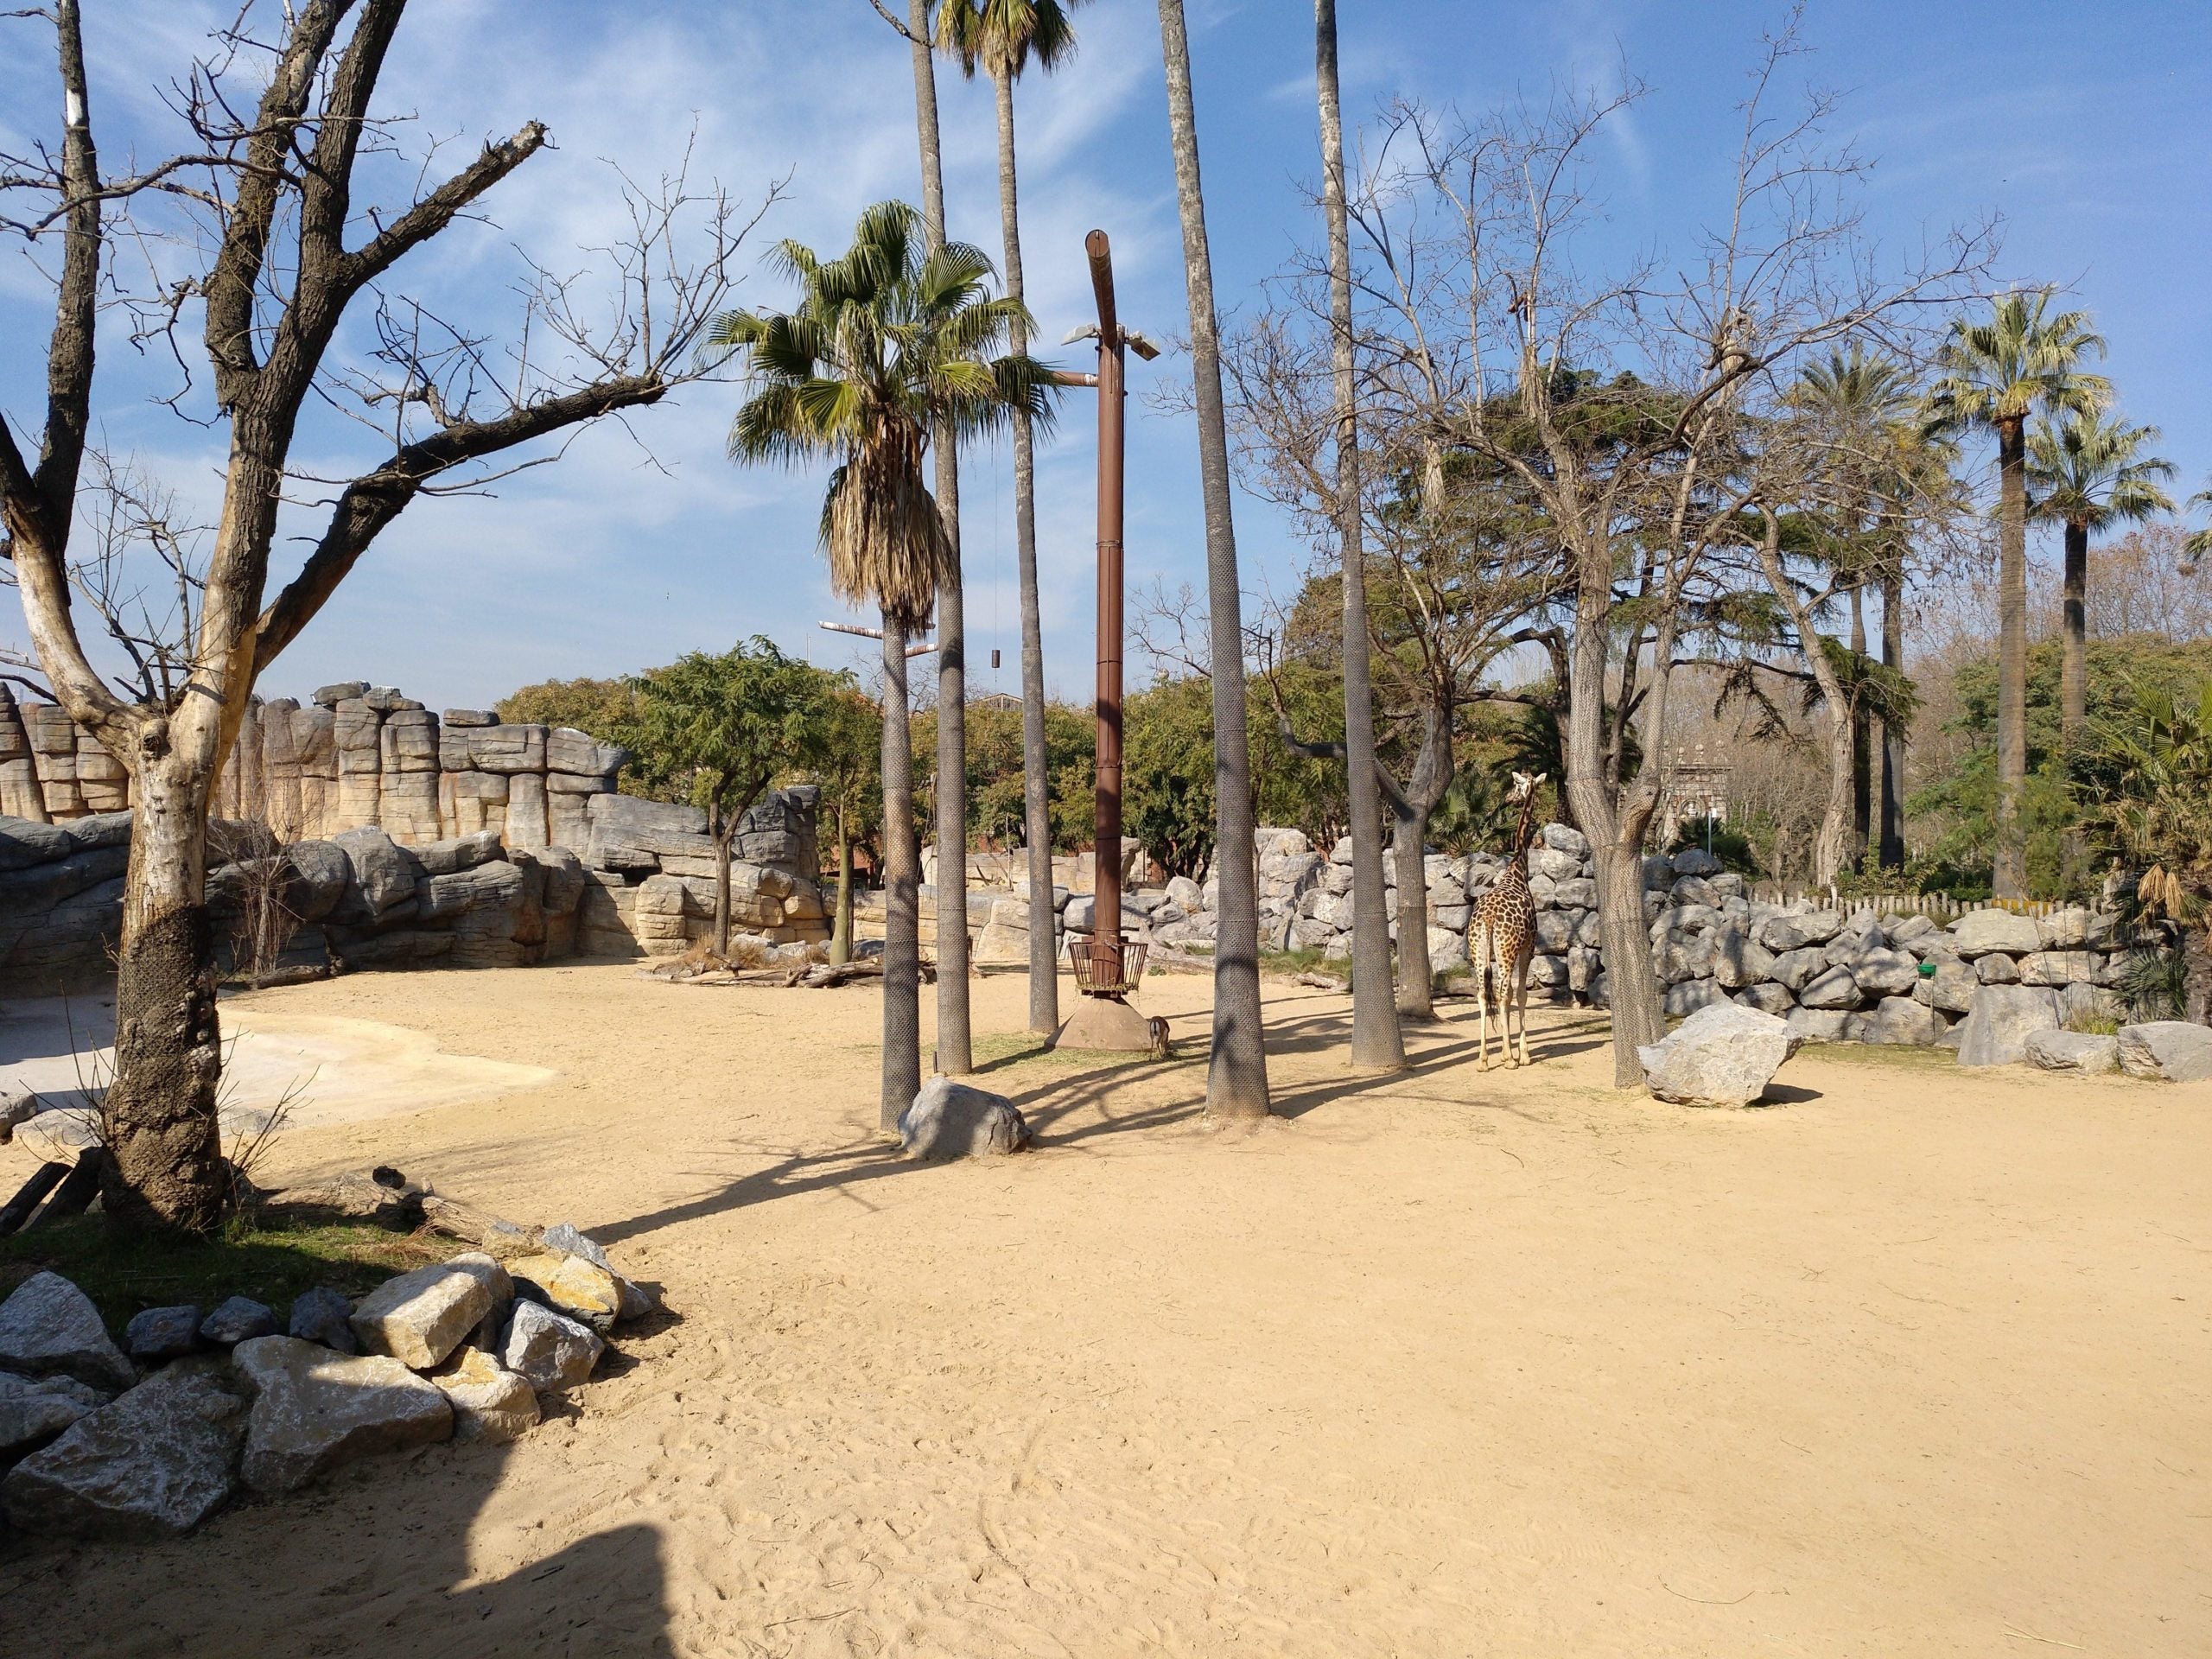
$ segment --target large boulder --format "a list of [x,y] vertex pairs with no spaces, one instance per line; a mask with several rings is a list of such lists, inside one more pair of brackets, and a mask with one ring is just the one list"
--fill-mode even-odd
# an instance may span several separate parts
[[269,1336],[242,1341],[232,1352],[233,1365],[254,1394],[239,1473],[247,1485],[262,1493],[293,1491],[330,1470],[367,1455],[447,1440],[454,1433],[453,1411],[442,1389],[388,1356],[342,1357],[323,1345],[289,1337]]
[[1703,877],[1720,874],[1724,867],[1717,857],[1699,849],[1692,848],[1676,851],[1671,856],[1674,869],[1678,875]]
[[529,1380],[500,1366],[493,1355],[475,1346],[464,1346],[454,1352],[431,1376],[431,1381],[445,1394],[452,1408],[454,1440],[498,1443],[514,1440],[540,1421],[540,1404]]
[[2024,1058],[2027,1039],[2036,1032],[2057,1028],[2061,1023],[2057,995],[2048,988],[1985,984],[1977,991],[1964,1025],[1959,1052],[1959,1064],[1963,1066],[1988,1066],[2017,1064]]
[[1701,1007],[1659,1043],[1637,1049],[1638,1058],[1653,1093],[1662,1099],[1692,1105],[1743,1106],[1762,1097],[1782,1065],[1796,1052],[1802,1039],[1787,1022],[1770,1014],[1724,1001]]
[[587,1325],[533,1302],[517,1301],[498,1356],[505,1369],[523,1377],[536,1389],[555,1393],[580,1385],[588,1378],[606,1345]]
[[0,1466],[13,1461],[53,1440],[83,1416],[107,1403],[104,1394],[67,1376],[29,1378],[0,1371]]
[[2032,986],[2059,987],[2091,981],[2102,964],[2101,957],[2086,950],[2055,949],[2037,951],[2021,958],[2018,964],[2021,982]]
[[1861,989],[1850,969],[1837,966],[1829,968],[1802,986],[1798,992],[1798,1000],[1803,1007],[1813,1009],[1847,1010],[1857,1007],[1861,1000]]
[[2018,983],[2020,977],[2017,963],[2011,956],[1999,952],[1991,952],[1974,959],[1973,964],[1981,984],[2011,985]]
[[233,1466],[245,1428],[246,1403],[218,1360],[185,1360],[163,1370],[102,1408],[86,1414],[50,1445],[20,1462],[0,1484],[0,1500],[12,1525],[25,1533],[144,1541],[188,1531],[222,1503],[234,1489]]
[[1799,992],[1826,971],[1819,945],[1804,945],[1772,956],[1768,973],[1771,979],[1793,993]]
[[1790,1028],[1805,1040],[1815,1042],[1844,1041],[1852,1014],[1840,1009],[1816,1009],[1800,1007],[1792,1009],[1783,1017]]
[[1877,1045],[1932,1046],[1944,1035],[1948,1028],[1945,1020],[1931,1007],[1910,997],[1888,995],[1861,1017],[1856,1039]]
[[1861,991],[1872,995],[1889,997],[1909,995],[1921,977],[1918,961],[1906,951],[1878,946],[1861,952],[1847,964]]
[[[1662,1010],[1670,1018],[1690,1016],[1703,1009],[1717,1005],[1729,1005],[1729,998],[1713,978],[1705,977],[1688,980],[1669,986],[1662,997]],[[1537,961],[1555,960],[1539,957]]]
[[512,1286],[504,1268],[490,1255],[472,1252],[396,1276],[370,1292],[353,1310],[349,1323],[362,1345],[371,1355],[387,1355],[412,1368],[425,1370],[441,1363],[495,1306],[512,1296]]
[[2095,1074],[2110,1072],[2117,1065],[2118,1043],[2114,1037],[2053,1029],[2034,1032],[2026,1040],[2024,1052],[2029,1064],[2045,1071]]
[[1752,937],[1748,927],[1732,920],[1715,929],[1713,934],[1714,976],[1724,988],[1740,990],[1769,980],[1776,957]]
[[1795,1007],[1794,998],[1784,986],[1768,982],[1746,986],[1732,998],[1740,1005],[1777,1016],[1787,1016]]
[[1007,1098],[937,1075],[925,1083],[899,1121],[899,1139],[905,1154],[911,1158],[950,1158],[1019,1152],[1027,1146],[1031,1134],[1019,1109]]
[[1973,959],[1995,951],[2014,956],[2034,953],[2043,948],[2043,938],[2033,918],[1997,908],[1970,912],[1953,923],[1950,931],[1953,944],[1960,956]]
[[2133,1077],[2190,1083],[2212,1078],[2212,1027],[2175,1020],[2124,1026],[2118,1032],[2117,1057],[2120,1067]]
[[362,910],[371,916],[382,917],[414,895],[419,868],[416,861],[380,828],[367,824],[343,830],[331,839],[346,855],[352,868],[352,887],[358,895]]
[[113,1390],[130,1388],[137,1378],[134,1366],[110,1337],[95,1306],[74,1284],[54,1272],[41,1272],[24,1281],[0,1306],[0,1369],[32,1376],[67,1375],[92,1386]]
[[1770,950],[1783,954],[1811,945],[1825,944],[1840,930],[1845,918],[1834,910],[1815,909],[1784,912],[1769,919],[1760,931],[1761,942]]
[[1914,999],[1943,1012],[1964,1014],[1969,1011],[1981,982],[1974,965],[1955,956],[1930,958],[1936,972],[1921,975],[1912,989]]

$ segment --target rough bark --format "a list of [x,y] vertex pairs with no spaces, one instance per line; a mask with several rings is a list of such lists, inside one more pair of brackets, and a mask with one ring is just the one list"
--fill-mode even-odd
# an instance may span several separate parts
[[222,1061],[211,931],[205,900],[206,772],[165,758],[143,766],[134,783],[135,810],[118,967],[115,1071],[102,1107],[102,1129],[111,1157],[103,1181],[103,1204],[112,1223],[126,1231],[209,1232],[221,1219],[229,1186],[220,1147],[216,1096]]
[[895,1135],[899,1119],[921,1086],[918,1036],[918,856],[913,824],[911,746],[905,626],[888,611],[882,615],[884,688],[881,758],[886,937],[883,968],[881,1077],[879,1127],[885,1134]]
[[1427,946],[1428,897],[1425,866],[1427,826],[1448,790],[1456,768],[1451,746],[1454,710],[1447,685],[1433,689],[1423,717],[1423,734],[1413,772],[1405,787],[1389,789],[1393,817],[1393,848],[1399,875],[1397,1013],[1402,1017],[1424,1020],[1433,1018],[1433,967]]
[[[1390,939],[1385,911],[1381,803],[1376,777],[1351,309],[1351,280],[1334,0],[1315,0],[1317,86],[1330,271],[1330,311],[1335,404],[1336,517],[1340,552],[1346,774],[1353,856],[1352,1026],[1350,1058],[1354,1067],[1379,1071],[1402,1069],[1407,1060],[1392,992]],[[1400,928],[1401,999],[1412,995],[1424,1014],[1429,1002],[1425,935],[1410,943]],[[1408,893],[1401,856],[1401,894]]]
[[848,815],[842,804],[837,810],[837,883],[833,935],[828,955],[831,965],[842,965],[850,960],[853,934],[853,861]]
[[717,957],[728,958],[731,929],[731,868],[732,853],[730,825],[725,822],[719,799],[710,805],[709,829],[715,847],[715,895],[713,924],[713,950]]
[[[961,563],[957,454],[950,428],[939,423],[932,435],[935,493],[944,528],[947,556],[937,588],[938,696],[936,793],[937,868],[935,887],[938,1021],[935,1065],[938,1071],[955,1076],[972,1071],[966,898],[966,791],[964,727],[964,598]],[[940,139],[928,0],[909,0],[909,19],[927,244],[932,251],[943,246],[946,235]]]
[[2026,776],[2026,643],[2025,479],[2023,421],[2014,418],[1999,423],[1999,700],[1997,743],[1998,799],[1993,876],[1994,895],[2000,899],[2026,897],[2025,854],[2019,820],[2020,798]]
[[[1052,880],[1045,688],[1034,509],[1034,463],[1032,425],[1027,410],[1015,410],[1012,429],[1016,540],[1020,619],[1025,836],[1030,896],[1028,1029],[1046,1035],[1058,1029],[1056,929],[1049,919]],[[994,79],[999,130],[999,174],[1007,296],[1020,302],[1025,292],[1020,231],[1013,84],[1010,72],[1002,66]],[[1010,331],[1009,351],[1018,354],[1028,352],[1027,327],[1018,315]]]
[[[1854,698],[1851,703],[1850,725],[1852,798],[1850,837],[1843,860],[1854,870],[1862,869],[1873,832],[1872,722],[1862,700]],[[1850,591],[1851,648],[1859,658],[1866,658],[1867,640],[1864,614],[1863,588],[1855,582]]]
[[2086,721],[2086,595],[2088,550],[2088,531],[2086,524],[2070,521],[2064,525],[2063,596],[2063,626],[2061,681],[2061,728],[2064,747],[2072,750]]
[[1265,1116],[1270,1109],[1257,961],[1256,877],[1240,588],[1233,522],[1217,321],[1205,213],[1186,31],[1181,0],[1158,0],[1183,246],[1206,539],[1219,886],[1212,1035],[1206,1112],[1210,1117],[1229,1119]]

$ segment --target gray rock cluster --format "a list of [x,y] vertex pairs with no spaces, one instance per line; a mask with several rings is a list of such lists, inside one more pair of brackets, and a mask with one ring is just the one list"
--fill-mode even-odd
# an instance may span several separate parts
[[353,1306],[327,1288],[297,1297],[284,1335],[267,1306],[235,1297],[207,1313],[184,1305],[145,1310],[132,1319],[118,1348],[88,1298],[66,1278],[47,1272],[23,1282],[0,1308],[0,1513],[23,1534],[149,1539],[190,1529],[238,1490],[289,1492],[361,1457],[450,1440],[511,1440],[538,1422],[542,1395],[576,1389],[589,1378],[615,1325],[657,1306],[656,1295],[615,1274],[598,1245],[571,1227],[547,1230],[548,1249],[506,1262],[474,1252],[390,1279]]
[[[657,957],[675,956],[710,936],[716,891],[716,852],[703,810],[607,793],[592,798],[580,847],[586,882],[580,940],[588,954]],[[732,841],[731,911],[734,931],[764,948],[827,940],[830,929],[825,899],[816,880],[820,867],[816,828],[818,790],[802,785],[766,794],[741,820]]]

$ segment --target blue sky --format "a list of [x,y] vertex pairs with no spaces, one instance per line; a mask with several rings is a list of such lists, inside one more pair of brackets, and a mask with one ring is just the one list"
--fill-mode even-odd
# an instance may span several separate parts
[[[2212,200],[2212,9],[2192,3],[1828,3],[1807,8],[1810,77],[1846,94],[1838,130],[1878,164],[1865,194],[1869,233],[1895,247],[1993,209],[2005,216],[2005,275],[2070,284],[2112,341],[2111,372],[2129,417],[2157,425],[2190,492],[2212,471],[2212,309],[2203,302]],[[698,169],[749,195],[788,173],[791,195],[760,232],[836,249],[868,201],[918,193],[906,48],[861,0],[446,0],[410,11],[386,71],[386,105],[463,143],[543,118],[556,140],[490,199],[492,225],[454,231],[413,268],[412,287],[490,325],[505,315],[516,245],[557,266],[604,236],[615,199],[606,157],[646,175],[675,161],[696,121]],[[738,389],[704,385],[576,442],[562,461],[502,483],[493,499],[418,500],[263,683],[271,696],[353,677],[397,684],[435,706],[477,704],[537,678],[622,672],[760,632],[827,664],[859,656],[816,622],[842,617],[812,546],[819,478],[733,467],[720,448]],[[1677,249],[1722,200],[1744,72],[1784,7],[1732,1],[1567,0],[1535,7],[1433,0],[1339,0],[1348,116],[1396,93],[1477,111],[1560,81],[1604,85],[1625,65],[1651,88],[1605,153],[1603,246]],[[1077,16],[1084,48],[1073,70],[1020,91],[1028,294],[1047,349],[1090,310],[1080,242],[1094,224],[1113,235],[1125,318],[1160,336],[1186,327],[1154,9],[1147,0],[1097,0]],[[1201,134],[1221,305],[1232,311],[1313,232],[1302,193],[1316,170],[1310,10],[1298,0],[1189,0]],[[97,118],[108,165],[178,147],[152,87],[180,71],[226,0],[86,0]],[[1084,696],[1090,666],[1091,411],[1076,401],[1039,461],[1048,682]],[[1128,557],[1133,580],[1201,581],[1202,529],[1190,423],[1132,401]],[[1017,690],[1019,644],[1007,457],[982,450],[963,470],[972,683]],[[151,401],[174,385],[110,330],[99,415],[110,448],[136,454],[189,500],[211,502],[220,442]],[[940,74],[953,233],[998,247],[994,135],[988,88]],[[12,246],[0,263],[0,410],[36,429],[46,299]],[[0,24],[0,136],[53,131],[51,79],[35,24]],[[1287,591],[1311,555],[1268,508],[1239,497],[1247,586]],[[336,428],[313,426],[298,458],[325,472],[373,457]],[[749,260],[745,302],[774,306],[787,296]],[[0,608],[0,646],[24,644],[12,594]]]

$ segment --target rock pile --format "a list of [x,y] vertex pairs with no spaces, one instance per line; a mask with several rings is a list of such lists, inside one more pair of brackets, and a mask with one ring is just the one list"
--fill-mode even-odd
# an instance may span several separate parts
[[[609,794],[592,798],[582,849],[586,883],[580,941],[588,954],[658,957],[676,956],[711,935],[716,890],[716,852],[702,809]],[[827,940],[830,932],[824,896],[817,883],[819,859],[816,832],[818,790],[803,785],[770,792],[741,818],[732,842],[731,912],[734,930],[764,948]]]
[[615,1274],[601,1247],[570,1227],[547,1229],[532,1253],[504,1261],[478,1251],[395,1276],[350,1307],[334,1291],[315,1289],[295,1300],[284,1335],[268,1306],[235,1297],[202,1319],[197,1307],[149,1308],[130,1321],[127,1354],[111,1339],[91,1300],[64,1277],[44,1272],[24,1282],[0,1306],[0,1512],[27,1534],[146,1539],[189,1530],[238,1490],[289,1492],[363,1456],[451,1440],[512,1440],[539,1421],[541,1396],[581,1387],[607,1350],[607,1335],[658,1305],[654,1294]]

